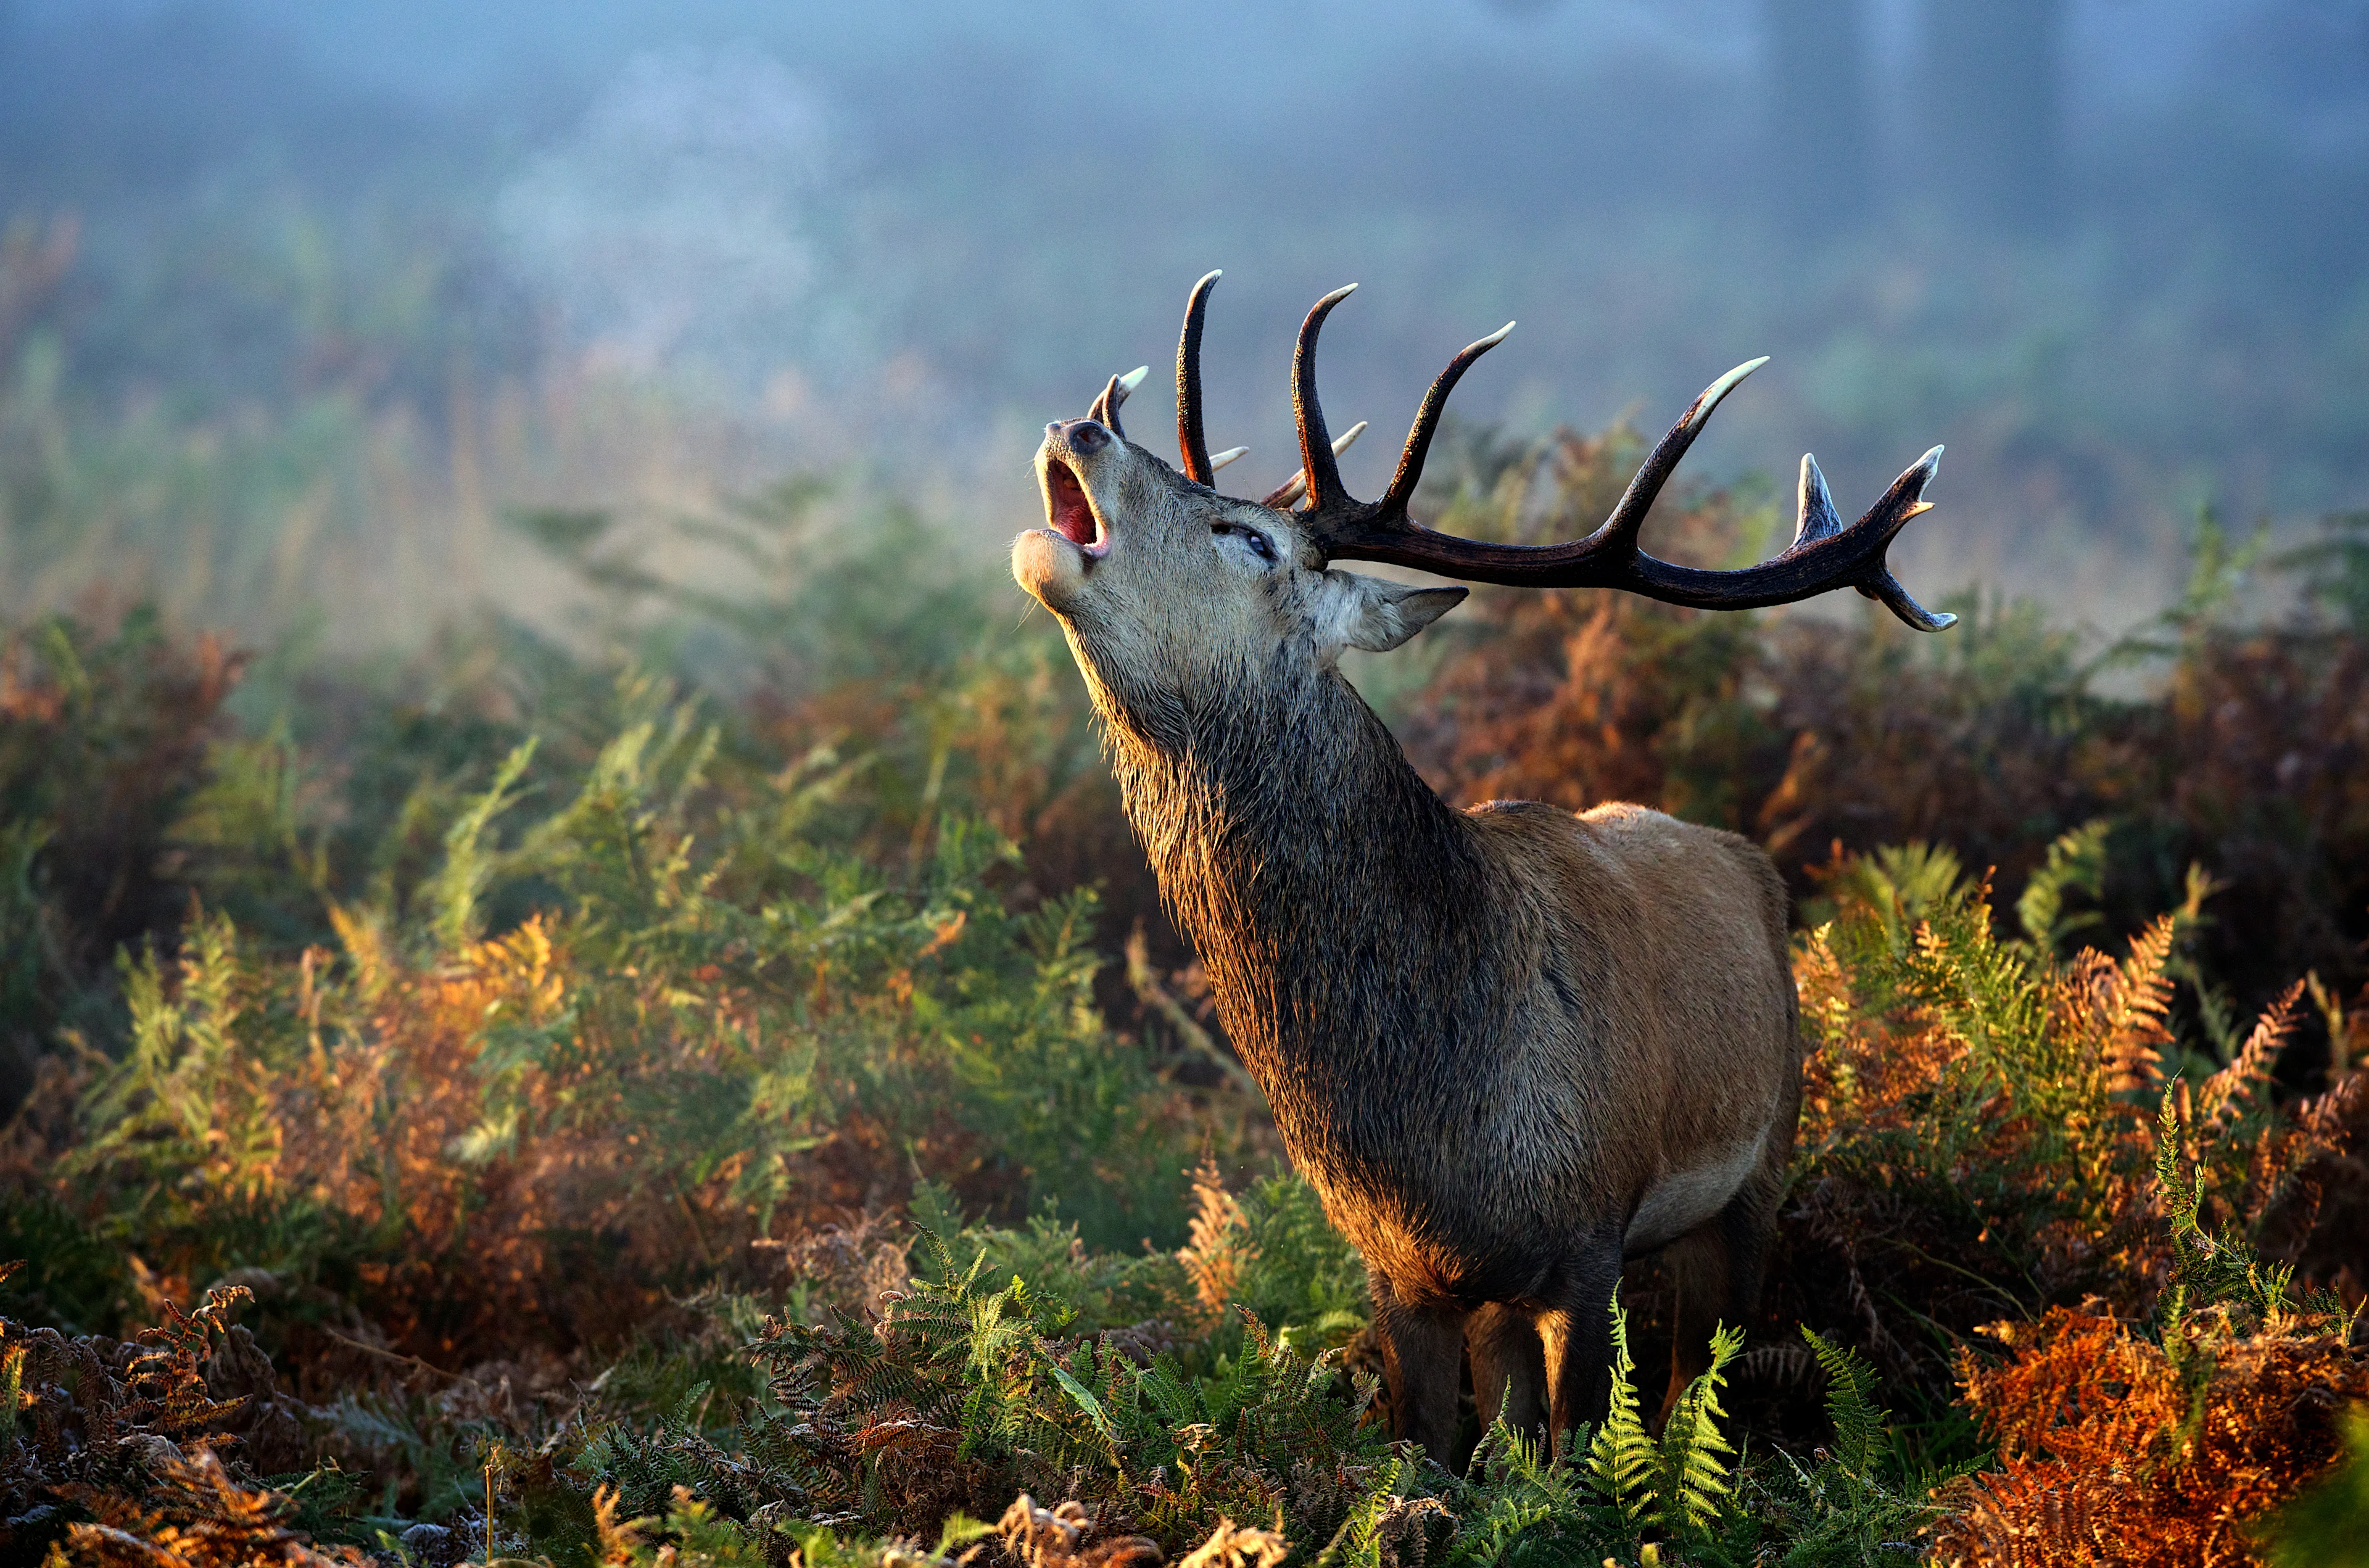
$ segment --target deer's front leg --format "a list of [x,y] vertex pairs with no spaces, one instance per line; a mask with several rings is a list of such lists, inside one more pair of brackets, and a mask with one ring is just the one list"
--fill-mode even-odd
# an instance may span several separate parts
[[1376,1276],[1372,1281],[1376,1305],[1376,1324],[1382,1344],[1393,1437],[1420,1444],[1432,1460],[1445,1468],[1451,1464],[1457,1436],[1465,1309],[1451,1305],[1399,1301],[1387,1280]]

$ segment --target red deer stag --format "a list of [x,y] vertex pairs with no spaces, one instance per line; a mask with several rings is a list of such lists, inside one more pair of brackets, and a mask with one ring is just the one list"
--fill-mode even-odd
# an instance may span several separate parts
[[1289,1155],[1369,1267],[1395,1431],[1446,1463],[1456,1431],[1460,1353],[1469,1345],[1481,1409],[1558,1435],[1602,1413],[1609,1394],[1608,1305],[1625,1259],[1663,1251],[1679,1289],[1672,1397],[1700,1368],[1716,1321],[1741,1322],[1756,1305],[1797,1119],[1801,1059],[1788,956],[1788,894],[1766,854],[1745,839],[1619,803],[1575,815],[1538,803],[1445,804],[1335,667],[1344,648],[1396,648],[1465,597],[1467,589],[1413,586],[1333,569],[1338,559],[1377,560],[1490,584],[1612,588],[1702,610],[1771,606],[1850,585],[1926,631],[1951,624],[1915,603],[1886,567],[1887,546],[1922,502],[1942,449],[1927,453],[1857,524],[1842,526],[1814,462],[1802,460],[1797,535],[1773,560],[1735,572],[1692,569],[1642,553],[1638,531],[1657,494],[1721,399],[1762,361],[1737,367],[1707,389],[1654,450],[1610,518],[1585,540],[1526,547],[1447,536],[1411,521],[1407,509],[1450,388],[1505,329],[1459,352],[1428,390],[1384,497],[1362,503],[1345,492],[1313,377],[1318,332],[1348,288],[1318,301],[1299,331],[1292,372],[1301,474],[1258,502],[1219,495],[1202,428],[1198,349],[1213,271],[1190,295],[1176,366],[1182,473],[1123,437],[1119,406],[1142,372],[1110,381],[1086,418],[1050,424],[1036,462],[1050,524],[1015,540],[1014,577],[1060,621],[1101,719],[1126,808],[1172,908],[1206,964],[1224,1027],[1269,1099]]

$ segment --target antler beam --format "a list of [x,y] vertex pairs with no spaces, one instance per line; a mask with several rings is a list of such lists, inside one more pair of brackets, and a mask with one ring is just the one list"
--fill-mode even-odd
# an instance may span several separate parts
[[1223,271],[1214,269],[1196,281],[1189,296],[1178,348],[1176,376],[1178,436],[1183,472],[1188,480],[1206,486],[1213,486],[1215,470],[1223,464],[1212,461],[1204,430],[1199,369],[1199,357],[1208,298]]
[[1414,521],[1407,512],[1449,392],[1477,358],[1504,340],[1513,323],[1461,350],[1432,383],[1410,432],[1391,485],[1379,502],[1357,502],[1344,489],[1316,391],[1314,360],[1322,323],[1355,285],[1320,299],[1301,326],[1294,357],[1293,391],[1308,500],[1297,514],[1327,558],[1385,561],[1464,580],[1545,588],[1600,586],[1698,609],[1738,610],[1793,602],[1847,586],[1883,603],[1912,627],[1937,632],[1955,623],[1953,614],[1928,612],[1912,598],[1887,567],[1888,546],[1909,520],[1930,508],[1922,498],[1944,449],[1936,446],[1902,475],[1857,523],[1842,527],[1814,460],[1804,457],[1795,539],[1781,555],[1750,568],[1718,572],[1665,562],[1641,550],[1638,534],[1654,501],[1722,399],[1766,360],[1741,364],[1708,387],[1654,449],[1606,522],[1582,540],[1547,545],[1504,544],[1440,533]]
[[[1543,588],[1599,587],[1696,608],[1734,611],[1794,602],[1847,586],[1888,606],[1902,621],[1923,631],[1942,631],[1957,617],[1924,610],[1890,572],[1887,549],[1907,521],[1931,508],[1923,498],[1944,449],[1937,445],[1900,476],[1859,521],[1843,527],[1813,457],[1802,458],[1795,537],[1780,555],[1751,567],[1728,572],[1690,567],[1655,558],[1641,548],[1638,536],[1655,499],[1720,403],[1767,359],[1742,363],[1708,386],[1654,447],[1604,523],[1584,539],[1542,546],[1497,544],[1438,532],[1413,520],[1408,510],[1450,393],[1471,366],[1512,332],[1514,322],[1461,349],[1434,381],[1416,414],[1388,490],[1377,502],[1356,501],[1343,486],[1336,457],[1367,427],[1361,422],[1337,440],[1330,439],[1316,384],[1315,355],[1324,319],[1356,287],[1353,283],[1320,298],[1301,325],[1295,348],[1291,385],[1302,465],[1299,474],[1262,499],[1271,509],[1300,504],[1296,515],[1326,559],[1381,560],[1464,580]],[[1214,269],[1196,281],[1188,298],[1176,363],[1178,443],[1184,477],[1212,487],[1216,472],[1245,451],[1238,446],[1212,459],[1204,428],[1199,361],[1208,298],[1222,272]],[[1147,373],[1143,368],[1109,380],[1089,414],[1120,436],[1119,408]]]

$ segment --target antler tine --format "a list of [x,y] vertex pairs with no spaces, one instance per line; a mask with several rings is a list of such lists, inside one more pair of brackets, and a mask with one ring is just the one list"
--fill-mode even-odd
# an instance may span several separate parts
[[[1944,448],[1938,444],[1895,481],[1857,527],[1871,527],[1883,543],[1877,553],[1878,569],[1866,579],[1853,585],[1861,595],[1883,603],[1902,621],[1923,631],[1940,632],[1957,621],[1953,613],[1927,612],[1906,589],[1890,570],[1883,552],[1907,521],[1933,508],[1921,497],[1936,474]],[[1811,473],[1815,474],[1814,464],[1805,455]]]
[[[1261,499],[1260,504],[1272,509],[1287,508],[1296,502],[1307,491],[1307,475],[1303,469]],[[1330,442],[1330,451],[1336,457],[1346,451],[1368,427],[1368,421],[1361,420]]]
[[1944,449],[1937,445],[1902,474],[1871,509],[1848,528],[1841,525],[1814,460],[1804,454],[1795,541],[1778,555],[1753,567],[1732,571],[1709,571],[1665,563],[1631,547],[1625,562],[1610,557],[1592,582],[1691,607],[1719,610],[1754,608],[1797,601],[1846,586],[1886,605],[1900,620],[1919,630],[1936,633],[1956,624],[1954,613],[1928,612],[1906,589],[1888,567],[1887,549],[1907,521],[1932,508],[1922,496],[1935,475]]
[[1089,408],[1088,417],[1104,425],[1122,441],[1127,440],[1119,420],[1119,408],[1148,374],[1149,366],[1139,366],[1132,372],[1112,377]]
[[1722,401],[1742,382],[1768,361],[1765,355],[1734,367],[1704,390],[1656,445],[1631,480],[1615,509],[1596,533],[1607,540],[1626,539],[1633,550],[1635,539],[1657,496]]
[[1197,485],[1213,486],[1216,467],[1210,457],[1205,435],[1200,385],[1199,359],[1208,298],[1223,270],[1215,269],[1197,280],[1190,292],[1179,341],[1176,367],[1177,418],[1180,455],[1185,477]]
[[1805,453],[1802,459],[1797,492],[1797,528],[1790,549],[1798,549],[1805,544],[1814,544],[1841,532],[1842,524],[1813,454]]
[[1407,438],[1394,477],[1379,504],[1382,513],[1403,519],[1422,474],[1429,448],[1442,416],[1448,396],[1464,373],[1482,355],[1503,342],[1516,324],[1509,320],[1503,327],[1460,350],[1436,379],[1426,394]]
[[1293,366],[1293,400],[1309,499],[1306,510],[1322,513],[1338,510],[1352,505],[1345,492],[1317,394],[1314,363],[1318,337],[1326,315],[1358,286],[1353,283],[1333,291],[1318,301],[1305,318],[1297,340]]
[[[1642,523],[1667,481],[1724,397],[1768,360],[1759,357],[1732,369],[1704,390],[1654,448],[1605,521],[1583,539],[1550,545],[1505,544],[1439,533],[1413,521],[1407,512],[1450,393],[1473,362],[1506,338],[1513,322],[1462,349],[1433,382],[1412,426],[1390,485],[1379,501],[1362,504],[1346,494],[1336,457],[1366,427],[1361,421],[1336,441],[1329,438],[1315,383],[1314,356],[1325,317],[1356,287],[1353,283],[1322,297],[1303,320],[1295,348],[1292,385],[1301,463],[1299,473],[1261,502],[1280,509],[1306,496],[1299,512],[1312,543],[1326,559],[1381,560],[1464,580],[1543,588],[1599,586],[1701,610],[1741,610],[1793,602],[1848,586],[1922,631],[1940,631],[1957,617],[1926,611],[1888,567],[1887,549],[1908,521],[1930,508],[1923,498],[1944,450],[1937,445],[1908,469],[1857,522],[1844,528],[1814,457],[1802,459],[1794,539],[1778,556],[1742,570],[1707,570],[1658,560],[1638,544]],[[1198,280],[1190,294],[1178,353],[1179,440],[1187,478],[1205,486],[1239,448],[1214,461],[1208,456],[1200,415],[1198,356],[1207,296],[1220,274],[1214,270]],[[1144,372],[1113,378],[1094,406],[1093,416],[1117,432],[1116,409]]]
[[1121,439],[1126,439],[1118,417],[1118,409],[1126,395],[1119,388],[1119,376],[1114,375],[1089,406],[1086,417],[1103,425]]

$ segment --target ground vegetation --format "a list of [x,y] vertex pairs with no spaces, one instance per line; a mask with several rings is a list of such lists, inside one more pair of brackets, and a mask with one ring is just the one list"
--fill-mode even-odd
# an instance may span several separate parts
[[[2190,590],[2154,624],[2102,646],[2016,607],[1967,602],[1960,631],[1916,643],[1873,618],[1703,616],[1586,595],[1485,593],[1402,658],[1354,670],[1438,786],[1460,798],[1638,799],[1759,837],[1794,882],[1808,1093],[1771,1287],[1658,1432],[1643,1417],[1668,1352],[1666,1297],[1648,1263],[1608,1301],[1624,1371],[1608,1420],[1549,1447],[1471,1412],[1454,1454],[1390,1444],[1361,1268],[1290,1170],[1126,838],[1065,650],[998,582],[922,550],[924,521],[798,482],[680,527],[740,564],[729,592],[604,513],[534,512],[512,520],[587,607],[568,638],[489,619],[393,671],[227,647],[139,612],[41,616],[10,627],[0,670],[0,996],[11,1109],[0,1162],[0,1557],[13,1562],[975,1564],[2322,1562],[2363,1533],[2369,1371],[2369,1007],[2358,944],[2369,931],[2369,521],[2346,517],[2283,555],[2201,522]],[[1539,537],[1597,513],[1635,443],[1623,429],[1525,448],[1465,431],[1437,466],[1433,514],[1467,532]],[[1671,552],[1714,564],[1761,546],[1773,511],[1753,488],[1690,493],[1651,525]]]

